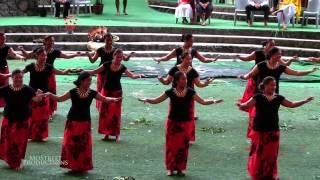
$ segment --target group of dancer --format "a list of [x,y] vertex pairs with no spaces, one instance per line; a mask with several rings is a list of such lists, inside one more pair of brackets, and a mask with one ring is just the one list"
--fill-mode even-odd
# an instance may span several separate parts
[[[133,79],[146,77],[142,74],[134,74],[121,62],[129,60],[133,53],[125,55],[122,50],[114,47],[113,42],[115,38],[112,34],[107,33],[102,36],[105,45],[97,49],[94,54],[86,53],[65,54],[54,47],[54,37],[49,36],[44,39],[44,44],[31,52],[26,52],[21,46],[22,55],[18,55],[14,50],[5,44],[6,40],[5,34],[1,33],[0,38],[0,86],[0,96],[3,101],[4,110],[1,130],[0,149],[0,159],[4,160],[11,168],[21,169],[26,150],[28,140],[43,142],[47,140],[49,131],[48,122],[56,110],[56,102],[62,102],[71,99],[71,105],[67,118],[62,147],[61,158],[61,167],[80,172],[88,171],[93,168],[92,155],[92,140],[90,107],[94,98],[97,100],[96,106],[99,113],[98,133],[103,134],[103,140],[108,140],[111,135],[115,137],[116,142],[120,143],[121,111],[123,93],[121,79],[123,74]],[[275,46],[275,40],[269,40],[263,43],[264,50],[256,51],[246,57],[238,55],[236,57],[244,61],[255,60],[256,64],[248,74],[240,75],[239,78],[249,80],[243,97],[237,104],[241,110],[249,111],[249,124],[247,136],[251,139],[252,145],[248,165],[249,174],[254,179],[277,179],[277,160],[279,145],[279,139],[278,110],[280,105],[288,107],[297,107],[309,102],[314,98],[311,97],[303,101],[291,102],[279,94],[279,80],[282,73],[299,76],[317,71],[317,68],[305,71],[297,71],[288,67],[297,57],[286,61],[282,59],[281,50]],[[193,48],[193,36],[185,33],[182,37],[183,45],[175,49],[166,56],[153,59],[158,63],[176,58],[176,65],[171,68],[166,77],[159,77],[158,80],[165,85],[172,85],[157,98],[139,98],[141,102],[155,104],[160,103],[169,98],[169,112],[166,125],[165,162],[168,171],[167,175],[172,176],[176,171],[178,176],[183,176],[187,166],[188,153],[189,145],[195,142],[195,101],[203,105],[208,105],[222,103],[223,99],[204,99],[196,93],[195,86],[202,88],[213,82],[211,77],[201,82],[198,71],[191,65],[194,57],[205,63],[211,63],[217,61],[218,57],[210,58],[201,55],[199,51]],[[93,70],[84,70],[80,68],[72,68],[64,70],[59,70],[54,67],[55,58],[71,58],[86,55],[92,64],[100,57],[101,61],[99,67]],[[56,95],[56,88],[55,75],[65,75],[71,72],[81,72],[74,83],[76,87],[62,95]],[[7,61],[7,56],[16,59],[24,59],[35,58],[37,62],[28,64],[23,70],[17,69],[9,73]],[[30,72],[30,79],[29,86],[23,84],[23,74]],[[92,75],[97,75],[97,85],[96,90],[91,89]],[[12,79],[12,84],[8,80],[10,75]]]

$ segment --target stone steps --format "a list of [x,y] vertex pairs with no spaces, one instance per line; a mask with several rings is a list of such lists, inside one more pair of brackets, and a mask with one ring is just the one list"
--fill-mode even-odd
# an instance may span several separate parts
[[[275,39],[278,46],[299,47],[320,49],[320,40],[305,39],[291,38],[263,37],[259,36],[252,36],[230,35],[215,35],[199,34],[195,34],[194,37],[195,42],[204,43],[225,43],[250,44],[254,44],[259,45],[262,41],[270,39]],[[87,33],[76,33],[71,35],[64,33],[7,33],[7,38],[8,42],[31,42],[35,39],[40,39],[48,35],[54,36],[57,42],[66,42],[70,40],[77,42],[87,42]],[[141,41],[146,42],[179,42],[180,40],[181,34],[155,33],[112,33],[120,37],[120,42],[137,42]]]
[[[240,44],[218,43],[194,43],[194,48],[199,49],[200,52],[208,52],[231,53],[249,53],[260,48],[260,45],[250,44]],[[171,42],[117,42],[116,46],[120,47],[127,51],[169,51],[179,46],[183,43]],[[292,56],[297,55],[303,57],[320,56],[320,50],[311,48],[299,48],[291,47],[279,46],[283,51],[284,56]],[[56,47],[63,50],[82,51],[87,51],[86,42],[56,42]],[[7,44],[11,46],[15,49],[19,46],[23,45],[27,50],[31,50],[36,46],[41,44],[32,43],[26,42],[12,43],[8,42]]]

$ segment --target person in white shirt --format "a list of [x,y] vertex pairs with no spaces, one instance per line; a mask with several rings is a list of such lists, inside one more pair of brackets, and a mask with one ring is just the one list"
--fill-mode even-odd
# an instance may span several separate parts
[[270,12],[269,1],[267,0],[248,0],[248,4],[249,3],[246,7],[247,21],[249,26],[252,26],[251,12],[254,11],[263,11],[264,13],[264,23],[266,27],[269,18]]

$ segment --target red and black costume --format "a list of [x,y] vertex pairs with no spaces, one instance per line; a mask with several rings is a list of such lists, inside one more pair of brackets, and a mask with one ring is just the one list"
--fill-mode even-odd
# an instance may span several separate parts
[[187,164],[190,135],[189,129],[190,123],[194,118],[194,115],[191,107],[193,106],[193,96],[195,95],[195,91],[189,87],[184,97],[180,97],[176,95],[174,88],[173,88],[166,91],[165,93],[170,99],[169,114],[168,119],[166,122],[166,133],[165,156],[165,162],[167,170],[171,170],[172,171],[177,170],[182,171],[186,169]]
[[[113,59],[113,54],[116,49],[117,48],[112,47],[112,48],[110,52],[106,52],[105,47],[102,47],[98,49],[97,52],[101,58],[101,60],[99,66],[100,66],[107,62],[111,62]],[[101,73],[97,74],[97,92],[102,93],[103,86],[105,82],[106,76],[106,71],[102,71]],[[101,104],[101,102],[100,101],[96,101],[96,107],[99,111]]]
[[282,102],[285,98],[280,95],[276,95],[270,102],[265,95],[259,93],[254,96],[256,103],[255,107],[256,111],[256,114],[254,118],[253,127],[252,143],[248,161],[248,171],[250,176],[254,179],[267,179],[274,180],[278,178],[277,165],[277,160],[279,148],[280,133],[279,128],[279,120],[278,111],[280,106]]
[[[32,117],[30,121],[30,128],[29,139],[40,141],[45,140],[48,136],[48,121],[51,115],[50,108],[49,98],[48,97],[44,97],[41,102],[32,102]],[[26,71],[30,73],[30,81],[29,86],[36,90],[41,89],[44,93],[49,91],[49,79],[51,75],[52,77],[53,71],[53,66],[49,64],[45,64],[44,68],[41,72],[36,69],[36,65],[37,64],[33,63],[30,64],[25,67]]]
[[[269,69],[265,60],[264,62],[262,62],[257,65],[258,67],[258,74],[256,78],[256,82],[255,93],[259,93],[259,89],[258,86],[263,80],[265,78],[269,76],[274,77],[276,80],[276,93],[279,93],[279,85],[280,77],[285,71],[287,67],[283,65],[279,65],[274,69]],[[256,108],[254,107],[250,109],[249,114],[249,124],[247,133],[247,137],[251,138],[253,131],[252,132],[253,124],[253,120],[256,114]]]
[[87,171],[93,169],[92,156],[92,141],[91,124],[91,120],[90,107],[93,99],[97,97],[97,92],[93,90],[89,90],[88,94],[85,98],[80,96],[78,88],[75,88],[69,91],[71,98],[72,105],[67,116],[67,119],[64,134],[64,138],[62,147],[61,158],[61,167],[70,169],[74,171]]
[[[199,75],[197,71],[193,68],[188,72],[187,71],[186,77],[187,75],[187,87],[194,89],[194,80],[199,77]],[[190,135],[190,141],[193,142],[195,141],[195,118],[193,118],[190,122],[189,121],[190,125],[188,129],[189,129]],[[170,70],[168,74],[173,77],[174,77],[175,73],[179,71],[179,68],[176,66]],[[193,100],[192,105],[193,106],[190,106],[193,116],[191,117],[194,117],[195,111],[195,104]]]
[[[54,67],[54,63],[57,58],[59,58],[62,52],[60,50],[52,48],[51,50],[47,52],[47,56],[46,63],[49,64]],[[56,94],[57,92],[56,80],[56,76],[53,72],[49,78],[49,92]],[[53,114],[57,109],[57,102],[53,100],[49,99],[50,105],[50,114],[53,115]],[[35,53],[36,50],[32,51]]]
[[[7,58],[10,48],[9,46],[5,45],[1,46],[0,47],[0,73],[4,74],[8,74],[9,72],[8,64],[7,62]],[[8,85],[9,83],[9,77],[1,77],[0,80],[0,87],[3,86]],[[1,96],[0,98],[0,107],[5,107],[5,102],[3,98]]]
[[[121,135],[120,134],[121,120],[121,116],[122,100],[120,100],[116,102],[111,104],[105,103],[101,103],[101,105],[99,115],[99,122],[98,133],[106,135],[117,136]],[[102,91],[102,95],[106,97],[112,97],[117,98],[122,97],[122,91],[121,80],[122,74],[128,69],[123,65],[121,63],[121,67],[116,71],[113,71],[111,68],[112,62],[108,62],[103,64],[103,65],[105,69],[106,78],[104,84],[103,90]]]
[[3,97],[6,104],[4,111],[2,122],[1,132],[0,147],[0,159],[4,160],[11,168],[19,168],[23,159],[25,158],[25,154],[28,140],[29,126],[29,120],[31,116],[31,108],[30,104],[32,100],[32,98],[36,95],[34,90],[28,86],[23,86],[23,88],[19,90],[15,90],[15,89],[8,85],[0,88],[0,97]]

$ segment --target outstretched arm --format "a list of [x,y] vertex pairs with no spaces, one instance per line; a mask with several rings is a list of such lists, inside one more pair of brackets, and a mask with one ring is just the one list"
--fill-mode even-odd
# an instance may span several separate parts
[[93,56],[92,57],[88,51],[86,54],[88,57],[91,63],[95,63],[96,61],[100,56],[98,52],[95,52]]
[[251,98],[246,102],[244,103],[237,102],[236,104],[239,108],[240,109],[247,109],[252,107],[255,106],[256,102],[255,99]]
[[23,47],[24,46],[19,46],[18,48],[20,49],[23,55],[26,59],[29,59],[33,57],[34,56],[34,52],[32,51],[28,53]]
[[130,54],[126,55],[124,55],[124,61],[129,61],[131,57],[136,53],[132,52]]
[[126,69],[125,74],[132,79],[136,79],[145,77],[145,75],[141,74],[135,74],[129,70],[127,70]]
[[54,68],[53,68],[53,73],[57,75],[66,75],[70,73],[70,72],[74,70],[72,69],[59,70]]
[[73,54],[69,54],[61,53],[59,57],[60,58],[69,59],[80,56],[84,55],[86,55],[80,52],[78,52]]
[[112,102],[116,102],[121,100],[122,98],[121,97],[119,98],[106,97],[101,95],[99,92],[96,96],[96,99],[103,102],[107,103]]
[[307,61],[314,62],[320,62],[320,57],[316,58],[317,57],[309,57]]
[[256,65],[250,72],[244,75],[239,75],[238,78],[240,79],[247,80],[253,77],[258,74],[258,66]]
[[201,88],[206,87],[211,83],[213,82],[213,79],[211,78],[206,79],[205,82],[201,81],[199,77],[195,79],[194,82],[197,87]]
[[173,81],[173,77],[172,76],[168,74],[166,78],[160,77],[156,78],[164,85],[168,85]]
[[314,101],[314,97],[310,97],[306,99],[305,100],[292,102],[286,99],[285,98],[282,102],[282,105],[289,108],[294,108],[299,107],[303,105],[312,101],[313,99]]
[[237,55],[234,57],[243,61],[251,61],[255,60],[256,57],[255,52],[252,52],[250,55],[246,56],[243,56]]
[[168,55],[158,58],[154,58],[154,62],[155,60],[158,64],[159,63],[162,61],[168,61],[176,56],[176,51],[174,48]]
[[44,94],[49,97],[49,98],[54,100],[58,102],[62,102],[67,100],[70,99],[71,96],[69,92],[66,92],[64,95],[60,96],[50,93],[52,92],[48,92]]
[[25,60],[26,58],[25,57],[18,54],[12,49],[14,48],[10,48],[8,52],[9,57],[15,59],[21,60]]
[[320,69],[318,68],[316,68],[316,67],[310,70],[299,71],[291,69],[292,68],[287,67],[285,71],[286,74],[291,75],[298,76],[302,76],[307,75],[316,71]]
[[290,66],[292,63],[293,62],[297,60],[298,60],[299,57],[297,56],[293,56],[293,57],[287,60],[286,61],[281,59],[280,61],[280,65],[281,64],[285,66]]
[[201,97],[196,93],[193,97],[195,101],[199,103],[200,104],[204,105],[208,105],[221,103],[224,101],[221,99],[217,100],[211,99],[204,99]]
[[145,103],[156,104],[158,104],[166,100],[168,97],[164,92],[163,94],[156,98],[149,98],[151,99],[147,98],[139,98],[138,100]]
[[84,71],[87,72],[91,75],[97,74],[100,73],[105,69],[103,65],[100,66],[94,70],[88,70]]
[[200,52],[196,52],[195,57],[201,61],[201,62],[206,63],[210,63],[214,62],[218,60],[219,56],[218,56],[215,58],[207,58],[199,53]]

